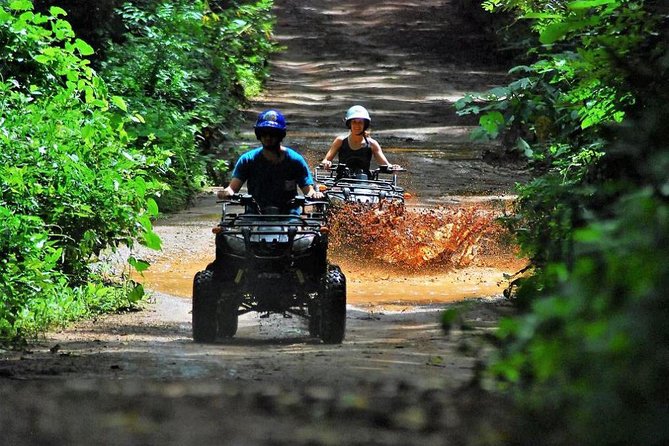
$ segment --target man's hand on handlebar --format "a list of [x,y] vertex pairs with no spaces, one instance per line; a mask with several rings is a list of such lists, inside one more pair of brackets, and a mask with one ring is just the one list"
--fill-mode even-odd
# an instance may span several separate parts
[[332,161],[324,159],[324,160],[321,161],[321,166],[326,169],[328,170],[330,169],[332,165]]
[[230,197],[234,195],[235,195],[235,191],[230,188],[231,187],[227,187],[217,192],[217,198],[222,200]]
[[315,189],[306,195],[305,196],[310,199],[313,200],[317,200],[325,198],[323,193]]

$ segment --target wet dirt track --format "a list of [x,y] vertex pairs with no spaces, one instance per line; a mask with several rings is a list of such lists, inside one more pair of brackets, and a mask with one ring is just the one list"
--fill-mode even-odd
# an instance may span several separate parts
[[468,330],[457,328],[445,337],[437,323],[439,312],[434,308],[413,313],[349,310],[347,316],[347,338],[343,345],[323,345],[308,336],[305,325],[295,319],[243,317],[235,339],[205,346],[190,341],[189,302],[158,293],[143,312],[106,317],[57,333],[21,352],[3,352],[0,367],[0,416],[4,444],[37,445],[53,444],[164,445],[228,444],[235,445],[287,444],[296,445],[429,445],[462,444],[472,427],[501,417],[495,401],[466,385],[474,377],[482,335],[492,329],[500,316],[512,310],[504,301],[478,302],[462,314]]
[[[297,319],[241,317],[239,335],[231,341],[208,345],[193,344],[191,337],[189,285],[194,270],[203,268],[213,255],[213,240],[209,228],[217,222],[219,210],[209,195],[194,208],[156,223],[166,247],[162,253],[142,253],[156,262],[147,282],[154,295],[143,311],[108,316],[54,333],[21,351],[0,351],[0,426],[4,444],[52,445],[180,445],[213,444],[248,445],[464,444],[479,423],[487,424],[501,417],[494,400],[464,385],[476,376],[477,357],[487,351],[481,337],[492,330],[501,315],[511,312],[510,304],[499,298],[501,273],[517,270],[514,262],[497,264],[492,272],[486,264],[454,272],[398,277],[363,268],[343,257],[335,260],[344,267],[350,282],[346,340],[342,345],[326,346],[309,337],[304,323]],[[416,196],[415,207],[455,204],[508,196],[525,174],[512,166],[488,164],[483,153],[498,150],[495,146],[470,144],[466,135],[470,123],[456,116],[451,105],[464,91],[484,89],[503,81],[503,71],[484,60],[480,31],[449,1],[404,2],[374,1],[277,0],[277,39],[288,49],[275,58],[267,93],[248,110],[249,129],[258,110],[275,106],[286,113],[291,128],[286,143],[302,151],[313,164],[342,129],[341,117],[350,104],[360,103],[371,109],[374,133],[391,159],[412,171],[404,186]],[[462,330],[458,327],[447,337],[442,332],[438,321],[445,302],[467,297]],[[247,134],[240,139],[253,143]]]
[[[441,269],[435,267],[413,270],[351,255],[334,246],[330,250],[329,257],[331,262],[340,265],[347,277],[347,303],[360,307],[391,308],[395,310],[406,310],[416,305],[426,305],[461,301],[468,298],[484,297],[489,298],[500,297],[507,283],[504,274],[510,274],[520,269],[525,262],[516,258],[513,252],[504,252],[485,257],[477,256],[474,263],[466,268],[457,268],[446,263]],[[196,272],[205,268],[208,263],[213,260],[214,240],[211,230],[219,222],[221,207],[213,193],[200,197],[195,206],[182,213],[159,220],[156,224],[156,230],[164,241],[164,249],[160,252],[141,250],[136,254],[152,263],[152,267],[137,278],[149,289],[188,299],[192,293],[192,279]],[[454,201],[471,202],[471,197],[452,197]],[[413,208],[409,207],[407,212],[418,212]]]

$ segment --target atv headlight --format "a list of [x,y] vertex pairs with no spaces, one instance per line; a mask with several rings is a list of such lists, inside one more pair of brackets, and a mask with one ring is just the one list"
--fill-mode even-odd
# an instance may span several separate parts
[[237,236],[229,235],[224,238],[225,242],[228,247],[230,252],[239,254],[243,254],[246,250],[246,248],[243,236]]
[[307,235],[300,236],[295,238],[293,245],[293,250],[296,252],[302,252],[308,250],[312,245],[316,236],[311,234]]

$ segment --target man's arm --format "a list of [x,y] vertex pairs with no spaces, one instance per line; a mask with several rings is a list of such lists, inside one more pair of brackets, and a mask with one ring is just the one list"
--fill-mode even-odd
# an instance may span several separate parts
[[217,192],[217,198],[222,199],[233,195],[238,192],[241,188],[243,184],[241,180],[237,178],[233,178],[227,187]]
[[314,186],[310,184],[300,188],[305,196],[306,197],[314,199],[320,199],[324,197],[324,194],[313,187]]

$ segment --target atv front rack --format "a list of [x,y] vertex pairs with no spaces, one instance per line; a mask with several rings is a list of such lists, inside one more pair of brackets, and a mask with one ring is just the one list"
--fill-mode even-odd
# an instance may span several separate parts
[[[298,218],[320,221],[324,221],[326,217],[326,209],[329,204],[327,200],[314,200],[301,195],[297,196],[291,200],[290,205],[302,210],[301,214],[290,214],[271,212],[263,212],[250,194],[236,194],[226,199],[217,201],[223,204],[222,215],[222,221],[225,221],[227,217],[236,217],[245,216],[264,217],[277,219]],[[227,213],[227,206],[240,206],[245,208],[244,213]],[[307,208],[311,211],[306,211]]]
[[400,188],[381,180],[361,180],[349,178],[342,178],[334,182],[326,191],[326,195],[333,195],[338,196],[345,201],[359,201],[354,198],[359,197],[379,198],[379,200],[404,200],[403,190]]
[[214,232],[225,236],[227,240],[237,238],[243,241],[244,246],[243,255],[228,251],[228,255],[241,259],[267,260],[296,259],[303,256],[301,251],[296,248],[295,244],[304,239],[304,256],[308,255],[308,249],[314,241],[319,239],[328,233],[328,228],[319,219],[284,214],[268,215],[242,214],[240,215],[227,215]]
[[[380,166],[376,169],[370,171],[371,176],[363,178],[359,177],[355,172],[351,172],[344,164],[334,163],[328,169],[320,165],[315,167],[313,176],[317,183],[331,186],[342,180],[353,179],[364,181],[383,183],[391,185],[402,191],[398,184],[397,177],[397,173],[407,171],[403,168],[399,168],[393,169],[388,166]],[[384,177],[381,175],[390,175],[390,177]]]
[[[391,169],[387,166],[383,166],[371,171],[371,177],[353,175],[341,164],[333,164],[329,170],[317,165],[314,173],[314,177],[327,197],[349,202],[369,202],[389,200],[404,202],[404,190],[397,185],[397,173],[405,169]],[[379,174],[391,174],[391,178],[382,178]]]

